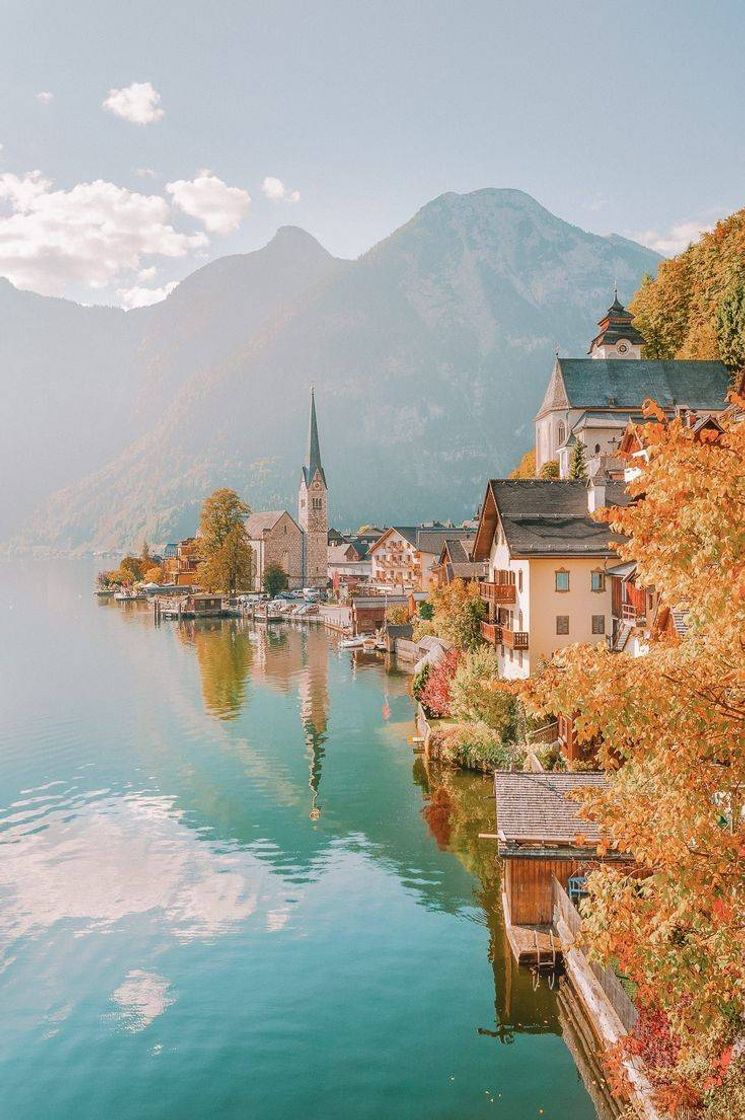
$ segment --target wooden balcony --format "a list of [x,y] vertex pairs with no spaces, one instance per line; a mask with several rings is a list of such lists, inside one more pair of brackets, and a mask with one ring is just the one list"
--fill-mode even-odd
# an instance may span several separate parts
[[481,628],[482,638],[493,645],[501,644],[501,639],[502,627],[496,624],[482,621]]
[[482,600],[488,603],[497,604],[514,604],[516,601],[516,587],[514,583],[500,582],[494,582],[483,580],[479,583]]
[[506,648],[517,650],[527,650],[529,647],[529,636],[527,632],[514,631],[501,627],[501,638],[502,642]]

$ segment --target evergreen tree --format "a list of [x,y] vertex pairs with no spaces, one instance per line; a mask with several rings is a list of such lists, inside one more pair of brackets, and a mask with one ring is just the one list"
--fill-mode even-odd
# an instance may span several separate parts
[[569,478],[573,480],[587,479],[587,468],[584,444],[578,439],[574,444],[571,456],[569,470]]
[[716,332],[721,359],[730,369],[737,370],[745,368],[745,284],[740,283],[728,291],[718,308],[716,314]]
[[264,573],[263,582],[265,592],[272,598],[277,595],[280,591],[287,589],[288,585],[288,579],[287,574],[281,566],[275,562],[267,566]]

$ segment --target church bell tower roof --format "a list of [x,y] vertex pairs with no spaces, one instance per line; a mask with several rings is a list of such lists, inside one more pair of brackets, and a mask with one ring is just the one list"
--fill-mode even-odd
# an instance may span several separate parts
[[621,303],[616,289],[614,293],[614,301],[598,323],[600,330],[591,343],[588,353],[592,354],[595,349],[602,346],[613,346],[622,338],[634,346],[642,346],[646,344],[645,337],[633,326],[633,316]]
[[314,387],[311,387],[311,398],[309,428],[307,462],[303,469],[303,475],[306,485],[310,483],[317,471],[326,486],[325,472],[322,465],[318,432]]

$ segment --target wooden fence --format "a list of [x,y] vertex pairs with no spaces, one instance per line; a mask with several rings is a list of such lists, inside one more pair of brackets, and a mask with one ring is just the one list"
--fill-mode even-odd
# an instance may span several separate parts
[[[584,952],[575,946],[576,951],[582,953],[586,965],[591,971],[626,1030],[631,1032],[638,1019],[638,1012],[613,969],[603,966],[597,961],[588,960]],[[582,918],[567,893],[555,877],[553,879],[554,925],[560,917],[576,940],[581,930]]]

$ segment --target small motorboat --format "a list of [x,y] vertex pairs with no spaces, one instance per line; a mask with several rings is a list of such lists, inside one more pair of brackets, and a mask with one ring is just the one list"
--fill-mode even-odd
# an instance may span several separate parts
[[363,636],[357,636],[342,639],[339,644],[341,648],[349,649],[354,648],[362,648],[364,644],[365,640]]

